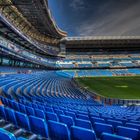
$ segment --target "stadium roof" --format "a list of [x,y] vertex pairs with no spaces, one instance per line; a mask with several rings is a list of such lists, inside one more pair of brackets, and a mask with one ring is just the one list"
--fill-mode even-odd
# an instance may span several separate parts
[[61,40],[64,41],[62,40],[71,41],[75,41],[73,40],[78,41],[83,40],[81,41],[86,40],[88,41],[89,39],[89,41],[92,40],[125,40],[136,39],[140,39],[140,36],[87,36],[83,37],[66,37]]
[[85,45],[92,44],[90,45],[95,44],[129,44],[133,43],[136,44],[140,44],[140,36],[89,36],[85,37],[66,37],[61,40],[62,43],[74,45]]
[[41,33],[47,35],[58,38],[62,38],[62,37],[66,36],[66,33],[58,28],[51,15],[50,11],[48,7],[48,0],[11,0],[13,3],[17,8],[23,15],[32,25],[33,26]]
[[1,0],[0,3],[0,9],[1,15],[5,17],[13,26],[22,32],[27,36],[43,44],[55,45],[59,43],[60,39],[66,36],[67,34],[67,33],[59,29],[55,23],[51,15],[50,11],[48,7],[48,0]]

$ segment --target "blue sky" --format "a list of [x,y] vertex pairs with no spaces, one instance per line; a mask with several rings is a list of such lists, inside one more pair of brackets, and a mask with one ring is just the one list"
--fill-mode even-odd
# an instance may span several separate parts
[[68,32],[68,36],[88,36],[109,35],[140,35],[140,0],[48,0],[49,2],[49,6],[52,14],[58,26],[65,31]]

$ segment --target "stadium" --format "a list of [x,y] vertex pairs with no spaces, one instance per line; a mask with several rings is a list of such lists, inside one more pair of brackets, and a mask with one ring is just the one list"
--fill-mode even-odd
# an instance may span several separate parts
[[[0,0],[0,140],[140,140],[140,66],[140,36],[136,35],[124,35],[78,36],[69,36],[67,32],[60,29],[51,12],[49,5],[48,0]],[[83,9],[83,4],[81,1],[79,9]],[[71,6],[75,7],[73,2]]]

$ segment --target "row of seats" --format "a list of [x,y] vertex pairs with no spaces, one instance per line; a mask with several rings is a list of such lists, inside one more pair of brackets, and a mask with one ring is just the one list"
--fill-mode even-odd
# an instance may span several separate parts
[[[9,122],[13,123],[12,124],[6,124],[6,122],[2,122],[2,119],[1,122],[1,126],[3,126],[3,128],[10,131],[10,130],[14,123],[14,125],[22,128],[23,129],[19,131],[19,129],[15,131],[16,127],[12,128],[12,131],[14,128],[14,135],[19,136],[17,135],[23,136],[23,133],[25,133],[24,129],[29,132],[31,132],[42,136],[43,137],[48,138],[48,137],[52,140],[57,140],[55,139],[62,140],[60,139],[70,140],[70,136],[72,140],[74,139],[74,140],[78,138],[82,140],[84,140],[87,138],[84,136],[88,135],[88,139],[95,140],[96,140],[96,135],[97,135],[98,138],[102,138],[103,137],[102,134],[104,132],[111,134],[113,134],[113,130],[112,125],[95,122],[94,125],[94,130],[91,130],[91,126],[89,122],[88,121],[80,120],[80,119],[76,122],[78,126],[75,126],[72,124],[69,123],[71,123],[72,117],[68,117],[61,115],[60,118],[61,122],[53,121],[55,120],[51,120],[45,121],[47,120],[37,117],[33,116],[29,116],[29,118],[26,114],[15,111],[11,109],[0,106],[0,113],[1,117]],[[130,128],[119,126],[117,128],[117,135],[124,136],[124,138],[122,136],[122,139],[125,139],[126,136],[135,140],[138,140],[140,136],[139,131],[138,129]],[[35,137],[35,138],[38,136],[32,134],[28,139]],[[72,126],[69,128],[70,125]],[[4,127],[3,125],[4,123]],[[80,136],[79,134],[80,132]]]
[[[121,107],[123,106],[106,106],[103,104],[94,100],[88,93],[81,92],[79,88],[75,85],[71,77],[63,75],[59,75],[54,72],[41,72],[39,73],[29,74],[25,75],[21,74],[5,76],[6,77],[0,77],[0,82],[1,94],[0,98],[2,102],[3,106],[0,107],[1,127],[4,131],[0,132],[1,136],[5,135],[8,136],[5,132],[12,134],[16,139],[22,138],[31,139],[36,139],[69,140],[86,140],[87,138],[93,140],[109,140],[107,139],[116,140],[139,140],[140,136],[140,106]],[[12,129],[8,128],[12,126]]]
[[138,75],[140,74],[140,70],[139,68],[135,68],[131,69],[133,68],[129,68],[127,69],[101,69],[103,70],[99,69],[101,70],[96,69],[92,70],[64,70],[63,72],[72,77],[86,77],[84,76],[88,77],[101,76],[107,76],[122,75]]

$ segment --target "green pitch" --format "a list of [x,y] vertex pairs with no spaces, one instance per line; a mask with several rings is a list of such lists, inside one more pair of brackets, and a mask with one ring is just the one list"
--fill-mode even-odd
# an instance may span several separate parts
[[80,84],[91,91],[97,92],[96,93],[106,97],[116,98],[127,99],[140,99],[140,76],[132,76],[130,77],[90,77],[76,78],[76,79],[78,82]]

